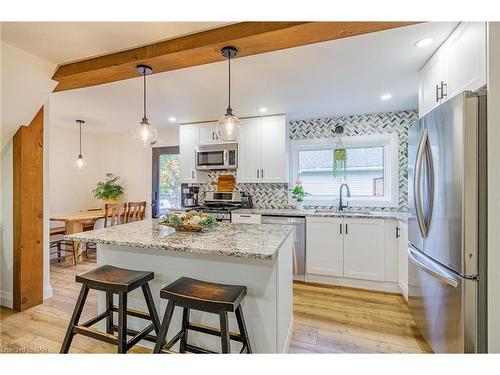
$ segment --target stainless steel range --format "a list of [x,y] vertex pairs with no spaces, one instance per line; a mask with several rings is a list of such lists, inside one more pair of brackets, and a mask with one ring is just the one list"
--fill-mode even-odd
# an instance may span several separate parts
[[204,204],[197,209],[200,211],[202,211],[212,215],[219,221],[231,221],[231,211],[238,209],[242,207],[242,197],[240,192],[206,192],[205,195]]

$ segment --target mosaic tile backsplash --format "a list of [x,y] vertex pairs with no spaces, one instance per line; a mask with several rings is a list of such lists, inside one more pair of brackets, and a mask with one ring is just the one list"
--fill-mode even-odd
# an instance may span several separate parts
[[[408,195],[406,171],[407,167],[407,157],[404,151],[408,141],[408,130],[412,123],[418,119],[418,113],[414,109],[409,111],[391,112],[337,117],[331,118],[318,118],[295,121],[291,121],[289,125],[289,136],[291,140],[299,140],[325,138],[331,138],[335,136],[334,130],[337,125],[344,125],[344,136],[349,136],[392,133],[397,132],[399,143],[399,207],[368,207],[358,208],[362,210],[408,210]],[[288,184],[237,184],[234,189],[251,194],[255,208],[284,208],[289,207],[289,199]],[[200,185],[200,197],[202,201],[206,191],[215,191],[217,179],[220,174],[237,173],[224,171],[214,171],[209,174],[208,182]],[[317,209],[326,207],[313,207]]]

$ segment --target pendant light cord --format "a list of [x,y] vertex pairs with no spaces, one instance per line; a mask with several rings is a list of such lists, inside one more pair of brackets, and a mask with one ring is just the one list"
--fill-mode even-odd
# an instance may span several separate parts
[[79,154],[81,157],[82,151],[81,153],[82,147],[82,124],[80,121],[79,125],[80,141],[80,150]]
[[143,101],[144,113],[143,117],[146,118],[146,70],[144,67],[143,72]]
[[228,91],[229,95],[228,102],[228,109],[231,109],[231,52],[229,52],[228,61],[228,70],[229,74],[228,85]]

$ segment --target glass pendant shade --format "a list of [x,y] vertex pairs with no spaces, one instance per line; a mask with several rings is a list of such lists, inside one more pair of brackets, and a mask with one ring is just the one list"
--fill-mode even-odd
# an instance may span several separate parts
[[73,162],[73,166],[79,169],[82,169],[86,167],[87,163],[86,161],[81,154],[80,154],[77,159]]
[[240,133],[240,126],[241,122],[239,118],[232,114],[230,107],[224,116],[220,118],[217,124],[217,135],[225,141],[234,141],[238,140]]
[[157,140],[158,134],[157,130],[149,122],[146,113],[146,106],[147,102],[146,97],[146,75],[151,74],[152,72],[152,68],[148,66],[144,65],[138,65],[137,68],[139,72],[143,75],[143,117],[138,127],[135,127],[132,131],[132,138],[134,143],[141,146],[145,147],[149,147],[153,145]]
[[82,120],[76,120],[77,123],[79,127],[79,154],[78,156],[73,163],[73,166],[78,169],[82,169],[86,167],[87,163],[85,159],[83,158],[82,153],[82,125],[86,122]]
[[132,130],[132,138],[134,142],[138,145],[145,147],[150,146],[156,142],[158,135],[157,130],[149,123],[147,118],[143,118],[139,125]]

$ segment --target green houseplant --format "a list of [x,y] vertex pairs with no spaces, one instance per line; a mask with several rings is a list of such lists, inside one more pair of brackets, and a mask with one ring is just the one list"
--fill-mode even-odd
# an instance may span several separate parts
[[106,203],[110,203],[117,202],[124,193],[124,188],[118,182],[119,176],[115,176],[111,173],[106,174],[106,179],[97,183],[96,188],[92,191],[95,198],[103,200]]
[[302,209],[303,203],[303,201],[305,197],[310,195],[309,193],[305,192],[305,191],[302,185],[302,181],[301,180],[297,180],[293,189],[292,192],[293,199],[296,200],[297,204],[297,206],[296,204],[297,209]]

